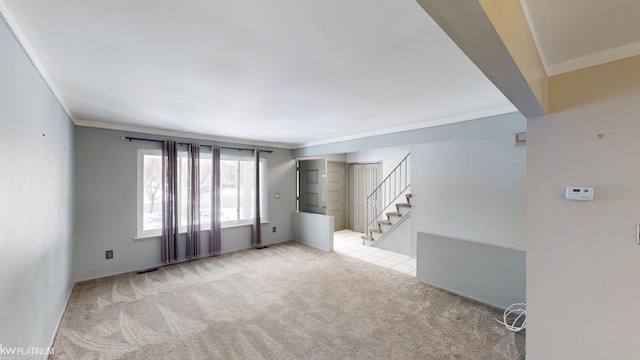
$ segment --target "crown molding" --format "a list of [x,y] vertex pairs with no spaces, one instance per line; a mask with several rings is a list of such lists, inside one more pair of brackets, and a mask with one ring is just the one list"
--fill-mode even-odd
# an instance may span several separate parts
[[600,65],[640,55],[640,42],[636,42],[631,44],[580,57],[566,61],[549,65],[547,71],[549,76],[559,75],[565,73],[586,68]]
[[154,128],[129,125],[125,124],[90,120],[76,119],[75,124],[80,127],[88,127],[122,131],[155,135],[177,137],[228,143],[236,144],[262,146],[269,147],[287,149],[294,149],[295,145],[283,143],[249,140],[245,139],[219,136],[187,132]]
[[381,135],[385,135],[395,133],[445,125],[460,122],[473,120],[486,117],[510,113],[519,111],[511,103],[510,105],[497,107],[469,113],[457,115],[450,117],[428,121],[396,127],[373,131],[360,133],[341,137],[301,144],[295,148],[301,148],[327,144],[364,138]]
[[520,6],[522,10],[524,16],[527,23],[539,56],[547,76],[550,76],[548,63],[543,53],[535,27],[534,28],[532,18],[531,16],[525,0],[519,0]]
[[547,60],[541,49],[540,43],[529,11],[525,0],[519,0],[522,9],[539,54],[548,77],[562,74],[582,69],[600,65],[640,55],[640,42],[638,42],[576,58],[561,62],[550,64]]
[[55,84],[44,66],[26,38],[20,27],[17,23],[15,19],[3,0],[0,0],[0,17],[7,26],[8,29],[12,34],[37,72],[55,97],[73,123],[77,124],[69,108]]

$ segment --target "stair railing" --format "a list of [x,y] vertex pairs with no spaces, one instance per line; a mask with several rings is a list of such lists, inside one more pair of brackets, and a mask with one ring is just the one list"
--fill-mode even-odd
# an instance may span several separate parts
[[370,236],[371,232],[370,230],[378,220],[382,220],[386,209],[394,203],[410,186],[409,169],[408,171],[410,152],[402,160],[380,184],[367,198],[367,216],[368,222],[366,230],[366,234]]

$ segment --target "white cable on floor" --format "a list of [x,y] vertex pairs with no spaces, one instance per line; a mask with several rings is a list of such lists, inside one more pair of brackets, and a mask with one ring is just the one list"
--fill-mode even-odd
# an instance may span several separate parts
[[[501,324],[507,329],[514,332],[518,332],[526,327],[526,303],[515,303],[510,306],[504,311],[503,316],[503,321],[496,319],[495,320]],[[508,318],[511,314],[517,317],[509,324],[508,322]],[[522,316],[524,318],[521,325],[517,326],[516,325]]]

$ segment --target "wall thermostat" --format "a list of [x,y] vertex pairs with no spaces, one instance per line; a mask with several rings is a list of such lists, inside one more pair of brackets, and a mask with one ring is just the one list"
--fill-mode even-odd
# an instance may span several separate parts
[[591,187],[567,187],[565,195],[567,200],[575,200],[588,201],[593,200],[594,194],[594,189]]

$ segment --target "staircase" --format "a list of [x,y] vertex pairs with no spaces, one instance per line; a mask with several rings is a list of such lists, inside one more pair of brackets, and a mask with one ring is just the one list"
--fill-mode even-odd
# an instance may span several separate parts
[[381,241],[397,227],[403,222],[411,216],[410,210],[411,206],[410,201],[412,194],[405,194],[406,203],[395,203],[396,211],[386,212],[384,215],[387,219],[377,220],[368,230],[368,234],[362,236],[363,241],[363,245],[374,246]]
[[367,198],[367,210],[366,212],[368,221],[366,234],[362,236],[363,245],[374,246],[381,241],[396,227],[406,220],[410,215],[411,204],[410,201],[412,196],[409,192],[410,184],[409,173],[408,168],[409,164],[410,152],[405,157],[383,181]]

